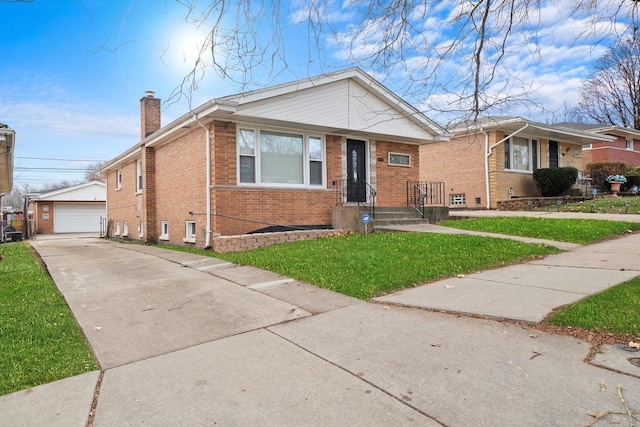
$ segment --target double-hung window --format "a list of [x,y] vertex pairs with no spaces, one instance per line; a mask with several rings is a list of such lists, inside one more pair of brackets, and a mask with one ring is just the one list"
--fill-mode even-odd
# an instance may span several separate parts
[[117,169],[116,174],[116,189],[118,190],[122,188],[122,173],[121,169]]
[[505,169],[521,171],[532,171],[537,169],[539,165],[538,156],[538,141],[526,138],[514,136],[504,142],[505,154]]
[[242,184],[253,184],[269,186],[322,186],[324,182],[324,163],[325,151],[324,140],[321,136],[309,134],[257,129],[239,128],[237,137],[238,143],[238,181]]
[[136,192],[141,192],[142,190],[142,180],[143,176],[142,171],[142,160],[137,160],[136,163]]

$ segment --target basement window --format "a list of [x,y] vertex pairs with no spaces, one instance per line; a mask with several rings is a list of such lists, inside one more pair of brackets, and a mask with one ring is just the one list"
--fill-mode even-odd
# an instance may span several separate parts
[[461,194],[450,194],[449,197],[449,205],[453,207],[460,206],[466,206],[466,197],[464,193],[459,193]]
[[167,221],[161,221],[161,234],[159,237],[160,240],[169,240],[169,222]]
[[123,234],[122,232],[123,237],[128,237],[129,232],[128,231],[128,222],[124,221],[126,222],[123,222]]
[[183,238],[183,242],[188,243],[196,243],[196,222],[194,221],[186,221],[185,226],[185,237]]

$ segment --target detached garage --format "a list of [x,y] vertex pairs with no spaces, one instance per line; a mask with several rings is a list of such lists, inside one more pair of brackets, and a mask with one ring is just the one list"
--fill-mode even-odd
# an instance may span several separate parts
[[99,233],[102,219],[106,217],[106,184],[98,181],[94,181],[76,186],[49,192],[29,195],[30,202],[29,212],[37,234],[64,233]]

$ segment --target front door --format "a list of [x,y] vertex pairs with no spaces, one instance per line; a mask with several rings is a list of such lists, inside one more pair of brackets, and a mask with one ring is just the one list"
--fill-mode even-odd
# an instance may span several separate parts
[[559,166],[559,161],[558,163],[559,158],[558,153],[558,142],[556,141],[549,140],[549,167],[551,168],[555,168]]
[[347,202],[366,202],[366,145],[364,141],[347,139]]

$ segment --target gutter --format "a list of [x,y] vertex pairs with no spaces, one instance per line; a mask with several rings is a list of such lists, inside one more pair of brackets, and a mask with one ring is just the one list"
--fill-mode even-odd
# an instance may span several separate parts
[[514,132],[500,140],[488,148],[488,134],[481,126],[481,131],[485,136],[485,181],[486,191],[487,205],[487,209],[490,209],[491,204],[490,195],[489,172],[489,158],[494,148],[513,136],[517,135],[529,127],[529,123],[526,123],[523,127]]
[[199,120],[196,112],[193,116],[193,120],[201,127],[205,130],[206,136],[206,151],[205,155],[206,167],[206,217],[206,230],[205,245],[204,249],[211,249],[211,236],[212,232],[211,227],[211,214],[212,210],[211,201],[211,165],[210,156],[211,138],[210,129]]

